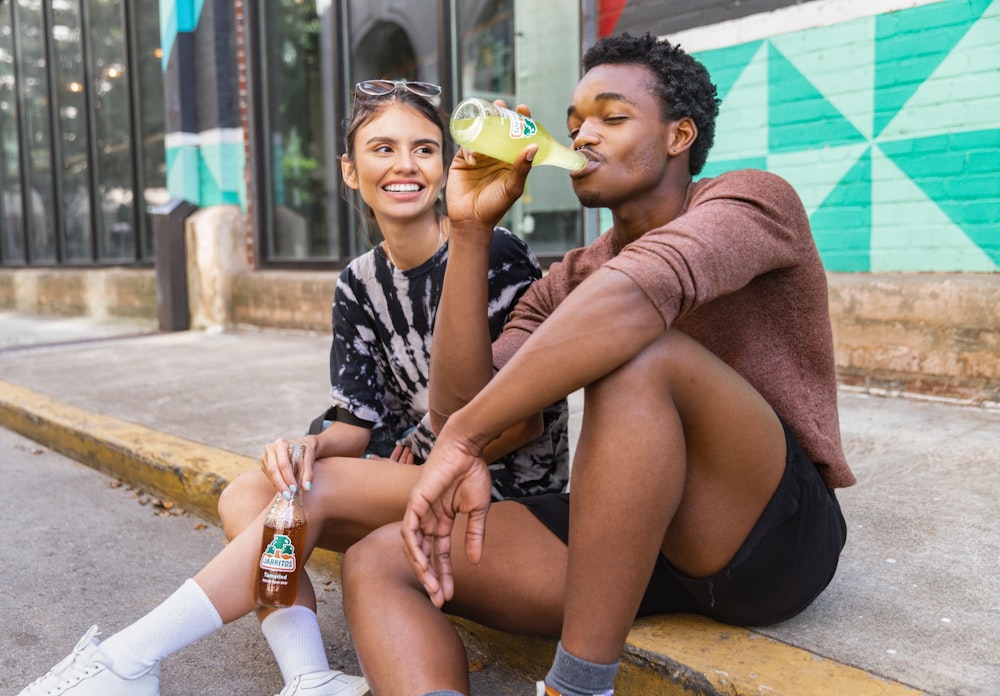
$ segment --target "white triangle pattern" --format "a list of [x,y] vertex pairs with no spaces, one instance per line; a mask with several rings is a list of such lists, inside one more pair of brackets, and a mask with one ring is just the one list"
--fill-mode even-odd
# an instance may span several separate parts
[[747,64],[723,100],[716,123],[716,137],[711,152],[712,158],[717,161],[766,156],[768,149],[769,126],[768,103],[768,47],[763,41],[754,56]]
[[879,139],[913,138],[997,128],[1000,123],[1000,27],[1000,0],[995,0],[929,77],[919,87],[880,135]]
[[934,272],[963,271],[968,272],[995,271],[996,265],[940,208],[885,155],[875,146],[872,151],[872,221],[870,251],[871,271]]
[[793,184],[801,199],[808,215],[812,216],[870,145],[866,143],[811,150],[768,155],[767,161],[768,170],[781,176]]
[[770,40],[782,54],[865,138],[871,139],[873,131],[875,57],[875,17],[868,17],[839,24],[774,37]]

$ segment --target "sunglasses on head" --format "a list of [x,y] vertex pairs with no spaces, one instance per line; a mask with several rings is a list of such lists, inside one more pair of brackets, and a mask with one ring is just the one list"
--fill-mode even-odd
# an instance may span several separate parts
[[430,83],[415,81],[369,80],[355,84],[355,94],[360,93],[372,96],[382,96],[390,94],[398,89],[403,88],[412,93],[421,97],[430,99],[439,96],[442,90],[441,86]]

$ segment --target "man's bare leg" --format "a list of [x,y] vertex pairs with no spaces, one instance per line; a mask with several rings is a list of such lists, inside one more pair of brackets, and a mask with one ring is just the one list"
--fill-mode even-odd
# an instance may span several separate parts
[[[464,645],[444,612],[460,615],[503,630],[554,636],[560,631],[565,580],[566,546],[525,507],[515,502],[503,502],[492,505],[486,531],[488,551],[478,566],[471,566],[460,552],[453,559],[456,583],[455,600],[440,610],[433,606],[402,553],[398,523],[374,532],[346,552],[343,573],[345,613],[362,667],[374,693],[384,696],[421,694],[444,688],[468,694],[468,665]],[[457,520],[455,534],[460,539],[465,532],[464,520]]]
[[763,398],[732,369],[684,333],[670,330],[631,361],[586,389],[583,428],[573,467],[563,647],[574,656],[604,665],[617,661],[643,595],[659,550],[677,567],[691,576],[706,576],[723,568],[741,546],[776,488],[784,468],[785,442],[781,423]]

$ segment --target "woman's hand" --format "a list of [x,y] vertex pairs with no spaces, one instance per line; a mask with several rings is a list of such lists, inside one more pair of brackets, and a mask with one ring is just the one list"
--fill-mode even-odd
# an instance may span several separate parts
[[[280,438],[266,445],[261,461],[261,469],[278,491],[290,495],[300,486],[307,491],[311,489],[317,441],[316,437],[311,435],[292,440]],[[305,445],[305,452],[298,462],[297,469],[293,469],[288,453],[288,446],[293,443]]]
[[472,563],[478,563],[482,556],[486,517],[490,503],[491,478],[482,453],[468,444],[451,439],[443,431],[422,469],[421,475],[411,491],[402,526],[405,555],[435,606],[442,607],[454,594],[451,557],[451,535],[456,515],[466,513],[468,518],[465,546],[466,557]]
[[404,464],[412,465],[417,463],[410,445],[406,444],[396,444],[390,458],[392,460]]

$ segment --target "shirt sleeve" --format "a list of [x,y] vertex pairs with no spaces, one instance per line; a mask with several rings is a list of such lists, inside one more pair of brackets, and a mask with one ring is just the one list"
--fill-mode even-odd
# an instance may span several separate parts
[[363,307],[366,294],[364,286],[355,276],[349,267],[341,273],[336,286],[332,312],[333,334],[330,359],[330,400],[332,406],[345,410],[361,421],[369,423],[373,426],[381,422],[385,411],[380,395],[384,392],[382,373],[378,368],[377,357],[371,350],[379,343],[377,337],[371,327]]
[[603,234],[589,246],[568,251],[560,262],[553,263],[546,274],[527,289],[512,312],[502,334],[493,342],[494,369],[498,370],[505,365],[524,342],[555,309],[573,288],[611,257],[613,246],[609,234]]
[[814,245],[803,206],[793,188],[779,176],[762,171],[748,170],[724,175],[695,188],[686,211],[663,227],[652,230],[623,248],[606,266],[626,274],[640,287],[660,313],[666,326],[716,298],[740,290],[755,278],[771,271],[796,265]]
[[490,264],[488,274],[488,312],[491,340],[495,340],[500,334],[512,311],[522,296],[542,275],[540,264],[528,245],[505,228],[496,228],[490,251]]

